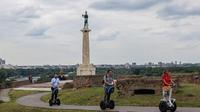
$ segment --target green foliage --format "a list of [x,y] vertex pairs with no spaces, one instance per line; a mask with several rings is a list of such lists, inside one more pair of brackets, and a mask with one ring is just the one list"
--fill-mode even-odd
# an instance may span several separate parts
[[5,81],[5,80],[9,75],[10,71],[6,69],[0,69],[0,83],[6,82]]
[[[13,76],[18,77],[20,76],[27,77],[30,75],[35,76],[39,76],[42,78],[38,81],[42,82],[49,81],[52,76],[56,73],[58,74],[60,71],[60,69],[59,68],[51,69],[35,68],[37,69],[0,69],[0,85],[4,85],[6,84],[5,80],[7,77],[11,77]],[[162,73],[165,68],[161,68],[157,67],[158,68],[146,67],[139,67],[137,68],[128,68],[130,69],[124,68],[110,68],[112,69],[114,74],[114,78],[115,78],[120,75],[138,75],[155,76],[161,76]],[[170,72],[175,73],[194,73],[192,72],[200,73],[200,67],[194,66],[190,67],[174,67],[168,68]],[[74,68],[70,68],[68,69],[63,69],[63,71],[65,74],[70,73],[69,76],[70,79],[73,79],[76,73],[76,69]],[[96,74],[100,74],[102,75],[107,73],[105,72],[109,69],[107,68],[97,68],[96,70]]]
[[[50,79],[52,75],[56,73],[59,74],[60,70],[59,68],[53,69],[49,69],[37,68],[35,69],[0,69],[0,83],[1,85],[5,85],[6,83],[6,78],[11,77],[19,77],[23,76],[24,77],[28,77],[30,75],[35,76],[39,76],[41,77],[40,81],[43,82],[45,81],[49,81],[49,77]],[[72,72],[74,73],[75,69],[74,68],[70,68],[68,69],[63,69],[63,72],[67,74],[67,73]]]
[[[157,68],[147,67],[139,67],[141,68],[137,67],[139,68],[128,68],[130,69],[124,68],[111,68],[116,76],[121,75],[139,75],[154,76],[161,76],[161,75],[166,68],[156,67]],[[200,67],[194,66],[192,67],[171,67],[167,68],[170,72],[175,73],[192,73],[197,72],[195,73],[200,73]],[[106,74],[106,71],[109,69],[107,68],[97,68],[97,74]]]
[[40,77],[37,82],[49,82],[50,81],[52,76],[50,75],[44,75],[40,76]]

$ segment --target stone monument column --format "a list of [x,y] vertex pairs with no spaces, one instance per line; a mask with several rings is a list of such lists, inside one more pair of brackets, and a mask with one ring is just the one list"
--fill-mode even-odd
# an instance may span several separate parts
[[89,32],[92,30],[83,28],[81,31],[83,32],[83,41],[82,46],[83,44],[82,49],[82,63],[83,65],[87,65],[90,64],[90,58],[89,43]]
[[82,45],[83,43],[82,50],[82,65],[81,63],[77,69],[77,75],[80,76],[91,75],[95,75],[95,70],[96,70],[94,66],[91,64],[90,63],[90,57],[89,42],[89,32],[91,31],[88,26],[88,17],[87,12],[84,13],[86,14],[81,16],[83,16],[85,20],[84,21],[84,26],[82,30],[81,28],[81,30],[83,34],[83,41]]

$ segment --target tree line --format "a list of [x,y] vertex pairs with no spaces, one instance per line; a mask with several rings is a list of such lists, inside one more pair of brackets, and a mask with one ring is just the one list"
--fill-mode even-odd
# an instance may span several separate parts
[[[5,82],[6,78],[11,77],[19,77],[24,76],[22,77],[27,77],[30,75],[35,76],[39,76],[42,78],[39,80],[47,81],[49,77],[54,75],[55,73],[58,74],[62,70],[58,68],[54,69],[50,69],[36,68],[34,69],[0,69],[0,84],[4,82]],[[96,68],[96,74],[100,74],[102,75],[107,73],[105,72],[109,69],[113,70],[113,72],[115,76],[122,75],[137,75],[154,76],[161,76],[162,72],[167,68],[159,68],[160,67],[155,68],[149,67],[147,68],[143,67],[145,68],[140,67],[142,68]],[[171,67],[166,69],[170,70],[169,71],[173,73],[193,73],[195,72],[200,74],[200,67]],[[70,68],[66,69],[62,69],[65,75],[66,74],[70,73],[69,76],[70,79],[73,79],[76,73],[76,68]]]

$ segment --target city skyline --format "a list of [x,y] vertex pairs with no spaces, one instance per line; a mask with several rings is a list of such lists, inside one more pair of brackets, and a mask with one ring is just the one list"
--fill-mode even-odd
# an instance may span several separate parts
[[[132,66],[136,65],[140,65],[138,66],[143,65],[153,65],[151,66],[158,65],[163,65],[161,64],[166,65],[171,65],[169,64],[174,65],[180,65],[195,64],[200,65],[200,62],[191,63],[191,62],[174,61],[168,62],[156,61],[158,62],[150,62],[150,61],[143,63],[139,63],[132,61],[134,62],[115,63],[116,64],[107,63],[95,64],[93,64],[97,66],[106,65],[134,65]],[[13,65],[10,63],[6,63],[6,60],[1,58],[0,59],[0,65],[4,65],[17,66],[75,66],[80,64],[82,63],[67,64],[38,64],[36,65],[32,64],[34,65],[29,64],[25,65]]]
[[155,63],[160,62],[182,61],[184,63],[199,63],[200,61],[200,35],[198,29],[200,29],[200,23],[198,22],[200,18],[200,2],[198,1],[193,2],[192,0],[167,0],[128,0],[125,2],[122,0],[97,0],[93,1],[85,0],[70,1],[66,0],[55,1],[43,0],[17,0],[13,1],[9,0],[2,0],[0,6],[0,58],[5,59],[8,64],[17,65],[43,65],[74,64],[81,63],[81,54],[82,38],[80,30],[83,26],[83,21],[81,15],[87,9],[89,16],[89,25],[92,30],[90,36],[91,63],[96,64],[120,64],[136,62],[136,63],[141,64],[151,62]]

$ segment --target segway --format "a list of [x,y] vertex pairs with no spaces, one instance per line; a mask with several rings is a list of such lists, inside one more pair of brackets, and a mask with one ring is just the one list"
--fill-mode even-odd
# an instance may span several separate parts
[[58,105],[62,104],[61,103],[59,98],[57,98],[58,90],[58,88],[51,88],[52,90],[52,97],[49,101],[49,106]]
[[114,86],[109,86],[105,88],[105,95],[104,99],[100,102],[100,107],[103,111],[104,110],[107,108],[114,109],[115,105],[115,102],[112,100],[110,100],[110,96],[114,91]]
[[[168,91],[166,91],[164,95],[165,98],[164,98],[160,100],[159,109],[161,112],[167,112],[168,111],[175,112],[177,108],[176,101],[177,100],[173,98],[169,99],[170,92]],[[173,89],[175,85],[173,85],[172,88]],[[170,102],[171,99],[171,104]]]

